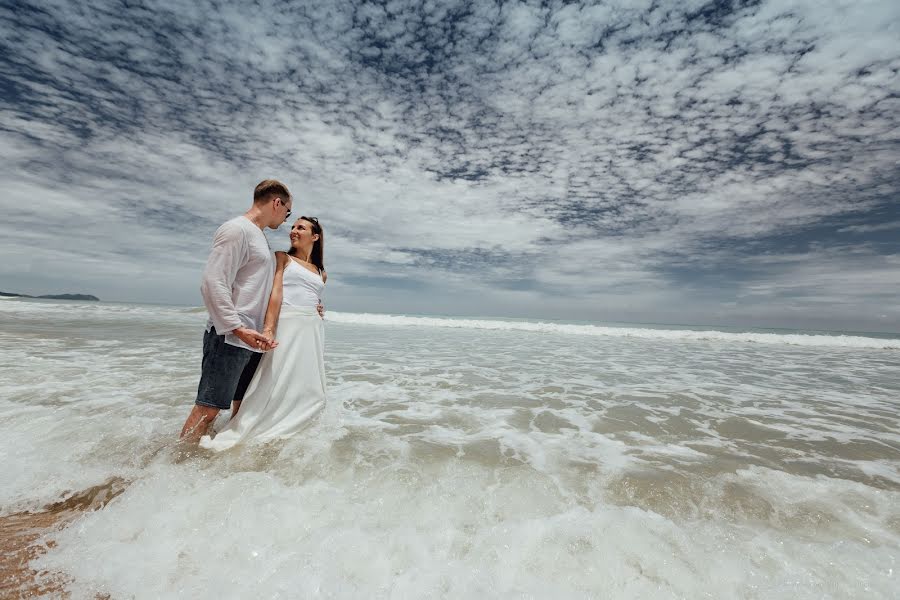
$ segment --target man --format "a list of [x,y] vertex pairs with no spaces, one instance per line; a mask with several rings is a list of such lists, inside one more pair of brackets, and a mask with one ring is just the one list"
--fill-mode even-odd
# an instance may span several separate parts
[[292,198],[286,186],[277,180],[264,180],[255,187],[252,207],[243,215],[226,222],[216,231],[212,248],[202,278],[201,291],[209,316],[203,343],[202,371],[195,404],[182,429],[181,440],[196,442],[205,434],[220,410],[227,409],[234,400],[232,415],[236,414],[263,352],[274,349],[278,343],[261,333],[275,271],[275,258],[262,231],[266,228],[277,229],[291,214]]

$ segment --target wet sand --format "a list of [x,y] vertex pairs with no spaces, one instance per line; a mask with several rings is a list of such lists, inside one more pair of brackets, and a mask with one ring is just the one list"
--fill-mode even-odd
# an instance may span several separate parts
[[64,529],[84,512],[102,509],[110,501],[124,491],[129,483],[117,476],[95,487],[71,494],[59,502],[51,504],[36,512],[22,512],[0,517],[0,598],[19,599],[37,598],[49,594],[61,598],[70,597],[63,589],[70,579],[65,573],[39,572],[29,566],[30,562],[53,546],[53,541],[47,539],[48,534]]

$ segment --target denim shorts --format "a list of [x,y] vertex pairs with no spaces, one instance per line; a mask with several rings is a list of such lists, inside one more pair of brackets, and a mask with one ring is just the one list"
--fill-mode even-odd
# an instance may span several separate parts
[[263,355],[248,349],[226,344],[224,335],[218,335],[212,326],[204,335],[201,375],[195,404],[225,410],[229,409],[233,400],[241,401]]

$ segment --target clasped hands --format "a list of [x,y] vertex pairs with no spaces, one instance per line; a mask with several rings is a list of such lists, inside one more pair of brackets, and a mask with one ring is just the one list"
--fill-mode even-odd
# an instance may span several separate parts
[[[262,333],[250,328],[244,327],[238,327],[231,332],[251,348],[256,348],[264,352],[272,350],[278,346],[278,342],[274,339],[274,331],[272,327],[265,327]],[[325,311],[323,306],[320,302],[316,307],[318,313],[320,317],[324,318]]]
[[232,331],[233,334],[246,344],[252,348],[256,348],[264,352],[274,349],[279,344],[274,338],[274,334],[270,330],[266,329],[261,333],[253,329],[244,327],[240,327]]

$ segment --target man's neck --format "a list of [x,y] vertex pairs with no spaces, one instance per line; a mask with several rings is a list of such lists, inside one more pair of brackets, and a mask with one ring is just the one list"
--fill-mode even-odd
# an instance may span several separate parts
[[263,216],[260,210],[254,205],[243,215],[261,230],[264,230],[266,226],[263,219]]

